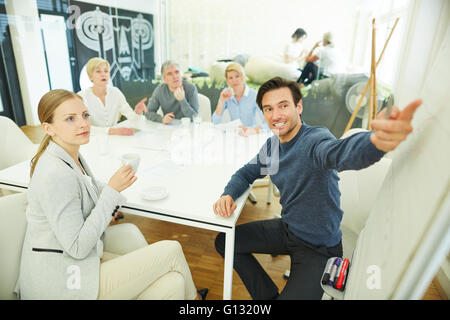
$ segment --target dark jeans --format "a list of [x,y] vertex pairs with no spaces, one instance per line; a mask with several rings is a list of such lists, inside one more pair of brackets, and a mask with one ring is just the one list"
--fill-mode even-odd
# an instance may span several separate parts
[[316,79],[318,71],[318,69],[317,65],[311,62],[307,62],[298,80],[297,79],[297,83],[303,83],[305,86],[310,84],[310,83]]
[[[323,291],[320,285],[321,277],[327,261],[331,257],[342,257],[342,242],[333,247],[315,246],[301,240],[292,234],[285,223],[280,218],[271,220],[257,221],[237,226],[235,230],[235,245],[234,268],[239,275],[253,299],[321,299]],[[291,259],[290,277],[280,295],[277,287],[256,259],[251,253],[278,254],[290,255]],[[224,257],[225,234],[220,232],[215,241],[216,250]]]

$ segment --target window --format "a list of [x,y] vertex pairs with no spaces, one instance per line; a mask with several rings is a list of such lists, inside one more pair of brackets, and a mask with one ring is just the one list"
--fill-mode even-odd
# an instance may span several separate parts
[[45,53],[51,89],[65,89],[70,91],[74,90],[72,83],[71,69],[69,57],[69,51],[67,43],[66,30],[66,26],[64,16],[47,14],[40,14],[42,32],[45,49]]
[[401,51],[404,46],[404,40],[406,33],[407,18],[411,0],[383,0],[370,3],[370,8],[362,8],[361,17],[357,26],[358,36],[355,42],[354,57],[354,63],[362,68],[363,72],[370,74],[372,45],[372,18],[375,18],[376,30],[376,39],[375,43],[376,51],[376,60],[378,60],[388,37],[394,25],[396,18],[400,19],[394,31],[376,71],[377,82],[392,88],[398,69],[399,63],[401,56]]

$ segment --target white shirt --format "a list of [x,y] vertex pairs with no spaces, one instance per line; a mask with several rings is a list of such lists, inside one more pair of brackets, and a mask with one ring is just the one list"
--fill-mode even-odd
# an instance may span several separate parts
[[321,61],[315,63],[319,64],[321,72],[328,74],[335,74],[343,72],[343,67],[341,58],[339,52],[336,48],[330,46],[320,47],[317,55]]
[[120,115],[124,115],[128,119],[134,121],[138,116],[131,108],[122,92],[117,87],[108,86],[106,90],[105,105],[103,103],[100,98],[95,95],[91,87],[88,88],[77,93],[82,97],[86,107],[89,111],[91,123],[91,131],[93,134],[100,133],[107,133],[110,127],[114,126],[118,122]]
[[284,52],[285,55],[294,60],[287,64],[297,67],[298,67],[298,62],[297,60],[304,49],[303,44],[301,43],[290,41],[290,42],[286,44]]

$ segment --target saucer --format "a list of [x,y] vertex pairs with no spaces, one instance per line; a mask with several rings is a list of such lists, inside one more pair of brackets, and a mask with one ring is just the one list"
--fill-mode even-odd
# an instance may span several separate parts
[[158,186],[153,186],[155,187],[148,187],[143,190],[142,189],[141,195],[143,199],[151,201],[165,199],[169,194],[166,188]]

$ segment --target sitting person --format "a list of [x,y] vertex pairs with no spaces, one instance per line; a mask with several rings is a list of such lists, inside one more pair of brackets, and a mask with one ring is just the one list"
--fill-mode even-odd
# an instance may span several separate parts
[[[335,48],[332,32],[328,32],[323,35],[323,39],[315,44],[304,60],[307,62],[301,75],[297,81],[301,87],[303,87],[309,84],[317,78],[317,74],[319,73],[319,78],[325,77],[342,72],[342,63],[339,51]],[[324,47],[319,47],[321,42]],[[317,48],[319,49],[315,52]]]
[[[197,115],[199,106],[198,101],[198,91],[195,85],[182,79],[182,73],[178,63],[169,60],[163,63],[161,70],[164,82],[157,87],[148,103],[148,111],[145,115],[149,120],[165,124],[169,124],[174,119],[180,119],[184,117],[188,117],[192,119],[193,116]],[[157,114],[159,107],[161,107],[164,116]]]
[[302,43],[307,36],[306,30],[299,28],[292,34],[291,38],[292,40],[285,46],[284,55],[284,63],[292,65],[297,68],[303,65],[303,60],[305,57],[306,53]]
[[[218,124],[222,122],[222,118],[224,110],[228,110],[231,120],[240,119],[243,125],[240,128],[239,134],[244,135],[258,134],[263,128],[267,131],[269,130],[260,109],[256,103],[256,91],[248,87],[245,82],[245,75],[244,70],[240,64],[234,63],[230,63],[225,70],[226,83],[232,88],[224,89],[221,93],[216,109],[212,116],[212,121],[214,124]],[[259,125],[258,126],[256,117],[258,116],[263,126]]]
[[91,117],[92,127],[93,133],[107,133],[113,135],[133,135],[134,131],[129,128],[114,128],[113,126],[118,122],[120,115],[124,115],[127,119],[134,120],[141,114],[147,111],[145,104],[146,98],[142,99],[135,107],[135,111],[131,108],[122,92],[117,87],[108,86],[110,75],[110,66],[108,61],[98,57],[89,60],[86,66],[86,70],[89,78],[94,85],[77,93],[83,98],[84,103],[88,109]]
[[[324,293],[319,282],[329,257],[342,257],[342,232],[340,228],[343,212],[340,207],[340,195],[337,172],[347,170],[360,170],[380,160],[386,153],[395,149],[412,131],[411,121],[415,112],[421,103],[420,99],[412,102],[401,110],[394,107],[388,119],[385,119],[386,108],[370,123],[374,131],[358,133],[344,139],[336,139],[326,128],[310,126],[302,121],[303,104],[301,92],[296,83],[279,78],[274,78],[262,85],[258,91],[257,102],[262,111],[267,122],[274,134],[266,143],[255,157],[235,173],[226,186],[222,195],[213,206],[215,214],[225,217],[230,217],[236,208],[235,202],[252,184],[255,180],[269,174],[271,179],[280,191],[281,218],[251,222],[238,225],[235,229],[234,260],[234,267],[253,299],[320,299]],[[291,258],[290,276],[284,288],[281,292],[253,255],[254,253],[275,254],[289,254]],[[216,249],[223,257],[225,253],[225,233],[219,233],[215,242]]]
[[[123,166],[116,171],[107,184],[97,181],[79,151],[80,146],[89,143],[91,129],[88,111],[79,95],[60,89],[51,91],[44,95],[39,102],[38,113],[45,135],[32,162],[30,183],[28,191],[27,226],[22,252],[19,276],[15,291],[21,299],[196,299],[206,296],[204,291],[197,292],[180,244],[175,241],[162,241],[149,245],[138,229],[131,224],[123,224],[107,227],[118,215],[118,209],[126,200],[121,192],[131,186],[137,178],[129,165]],[[122,230],[123,237],[116,240],[117,230]],[[103,251],[103,247],[116,250]],[[110,229],[116,230],[112,236]]]

